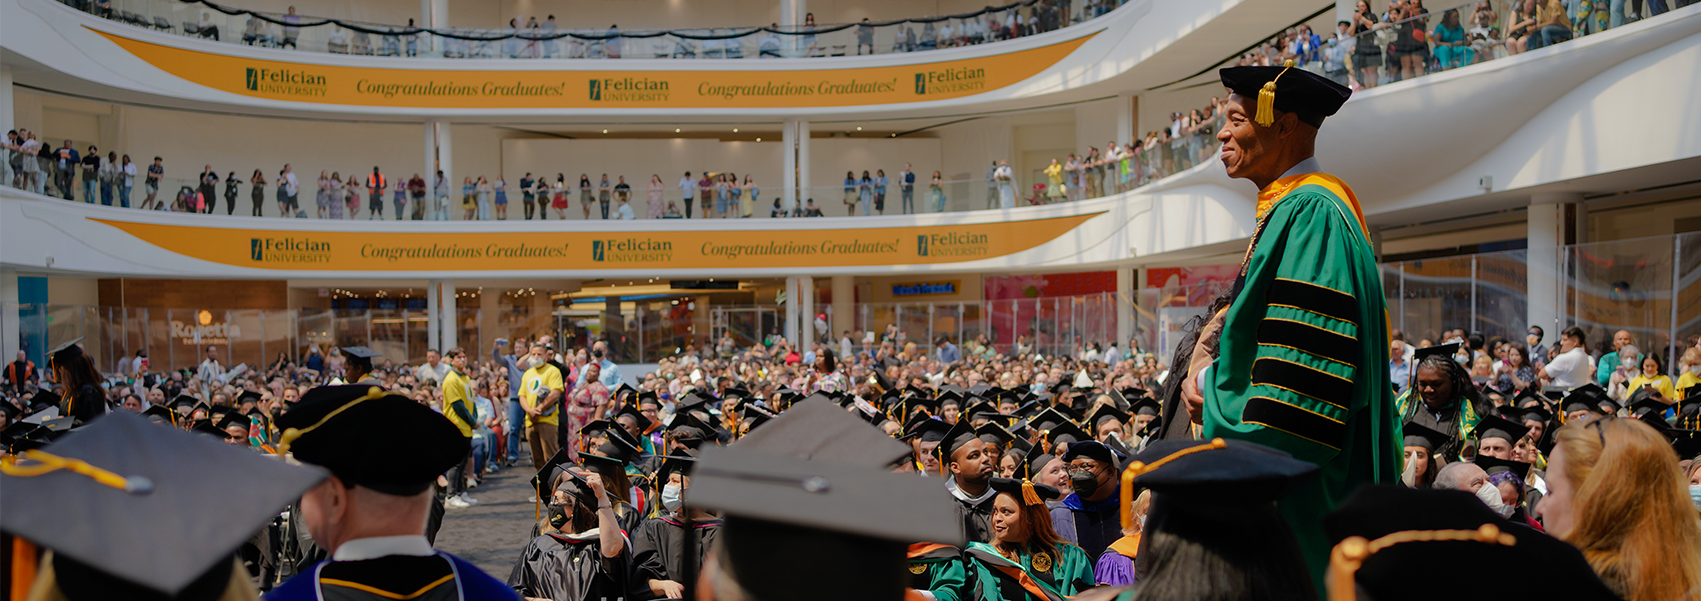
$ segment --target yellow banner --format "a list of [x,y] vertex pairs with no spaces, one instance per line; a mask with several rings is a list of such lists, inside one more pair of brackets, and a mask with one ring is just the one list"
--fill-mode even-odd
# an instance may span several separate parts
[[698,71],[600,70],[437,70],[332,66],[253,59],[165,46],[122,37],[90,28],[140,59],[182,79],[225,92],[272,100],[340,105],[459,109],[727,108],[806,108],[894,104],[958,98],[1002,88],[1030,78],[1062,60],[1093,35],[1037,48],[993,56],[912,65],[881,67]]
[[239,229],[128,222],[93,218],[155,246],[188,257],[232,266],[284,270],[392,272],[405,271],[493,271],[683,269],[739,269],[908,265],[965,262],[1013,254],[1051,241],[1100,213],[1077,216],[968,225],[841,229],[781,229],[750,231],[534,232],[447,233],[333,232]]

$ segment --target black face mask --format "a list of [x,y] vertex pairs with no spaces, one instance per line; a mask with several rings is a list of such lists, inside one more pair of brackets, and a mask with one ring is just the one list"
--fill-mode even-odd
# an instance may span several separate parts
[[563,503],[552,503],[548,505],[548,517],[550,525],[554,528],[560,529],[568,522],[572,508]]
[[1084,499],[1093,495],[1099,486],[1097,476],[1090,471],[1079,469],[1073,469],[1069,471],[1071,486],[1075,494]]

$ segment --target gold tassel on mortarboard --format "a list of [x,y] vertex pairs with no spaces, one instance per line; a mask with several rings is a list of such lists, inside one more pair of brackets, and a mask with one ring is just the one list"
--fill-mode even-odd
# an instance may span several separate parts
[[1036,491],[1033,483],[1025,478],[1022,483],[1022,496],[1024,505],[1030,506],[1043,504],[1043,500],[1039,496]]
[[1255,122],[1261,126],[1268,127],[1272,125],[1275,117],[1274,110],[1275,95],[1277,87],[1277,82],[1286,71],[1294,67],[1295,63],[1291,59],[1284,61],[1284,70],[1270,81],[1264,84],[1258,95]]

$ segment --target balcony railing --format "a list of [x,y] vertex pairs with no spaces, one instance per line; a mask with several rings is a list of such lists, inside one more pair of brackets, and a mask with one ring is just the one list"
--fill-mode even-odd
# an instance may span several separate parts
[[341,54],[398,57],[505,59],[697,59],[795,58],[904,53],[984,44],[1044,33],[1103,16],[1128,0],[1089,0],[1078,2],[1051,0],[1024,0],[963,14],[920,17],[891,21],[784,26],[755,24],[745,27],[684,29],[581,28],[558,26],[554,21],[518,23],[496,28],[459,27],[425,28],[409,24],[387,24],[231,8],[212,3],[174,0],[59,0],[67,5],[108,19],[158,31],[236,44]]

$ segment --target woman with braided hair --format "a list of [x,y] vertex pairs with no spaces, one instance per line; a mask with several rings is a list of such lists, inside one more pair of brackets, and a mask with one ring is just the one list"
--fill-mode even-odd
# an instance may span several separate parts
[[1433,449],[1432,455],[1450,462],[1458,461],[1463,441],[1475,427],[1479,417],[1486,411],[1484,397],[1472,383],[1469,372],[1451,356],[1460,345],[1458,343],[1417,349],[1414,353],[1415,366],[1410,387],[1395,400],[1402,424],[1415,423],[1449,436],[1449,440]]

